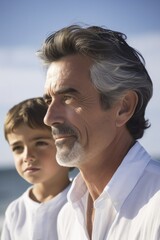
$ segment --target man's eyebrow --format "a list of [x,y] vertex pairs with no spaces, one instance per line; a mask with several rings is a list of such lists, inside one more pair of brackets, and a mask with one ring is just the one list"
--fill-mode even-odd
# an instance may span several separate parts
[[74,93],[78,93],[78,91],[76,89],[72,88],[64,88],[59,90],[55,93],[58,94]]
[[[73,93],[79,93],[76,89],[72,88],[64,88],[57,90],[54,94],[54,95],[58,95],[70,93],[70,94]],[[43,95],[43,98],[46,99],[50,99],[51,97],[51,95],[46,93],[46,94]]]

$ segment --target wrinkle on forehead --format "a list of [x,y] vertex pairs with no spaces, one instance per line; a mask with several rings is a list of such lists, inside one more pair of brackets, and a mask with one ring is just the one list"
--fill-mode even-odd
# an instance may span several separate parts
[[71,66],[70,62],[62,61],[56,61],[58,62],[53,62],[48,69],[47,74],[45,85],[45,90],[48,91],[55,89],[55,90],[60,87],[60,85],[64,84],[65,82],[65,80],[69,75],[71,71],[70,64]]
[[[90,68],[93,62],[89,59],[86,57],[78,55],[71,55],[73,56],[68,56],[63,58],[58,61],[51,63],[51,64],[48,69],[46,79],[45,86],[45,90],[46,92],[55,91],[59,90],[63,85],[63,87],[66,86],[67,88],[66,84],[75,84],[75,79],[78,79],[78,83],[80,79],[81,77],[83,78],[87,76],[88,75],[88,80],[90,77]],[[83,68],[84,70],[84,75],[82,72]],[[87,72],[88,69],[88,73]]]

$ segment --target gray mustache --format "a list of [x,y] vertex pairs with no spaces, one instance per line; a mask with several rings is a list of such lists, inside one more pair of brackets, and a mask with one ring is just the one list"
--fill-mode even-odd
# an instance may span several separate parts
[[53,136],[56,135],[62,134],[63,135],[67,134],[70,135],[76,135],[77,137],[77,134],[75,130],[69,126],[65,124],[59,124],[56,126],[52,126],[52,132]]

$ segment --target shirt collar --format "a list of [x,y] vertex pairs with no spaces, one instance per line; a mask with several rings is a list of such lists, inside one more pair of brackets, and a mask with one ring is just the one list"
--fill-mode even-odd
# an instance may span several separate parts
[[127,197],[133,189],[142,175],[151,158],[149,155],[140,144],[139,142],[136,142],[127,154],[113,176],[109,182],[106,186],[103,192],[109,194],[110,197],[117,211],[119,210]]
[[[102,193],[95,202],[95,207],[101,199],[109,196],[116,210],[119,211],[123,203],[136,184],[140,178],[144,170],[151,158],[148,154],[140,144],[139,142],[136,142],[132,148],[129,151],[118,168],[109,182],[104,189]],[[75,179],[74,179],[71,187],[68,193],[68,201],[72,202],[73,203],[78,201],[83,198],[83,197],[87,192],[87,188],[85,183],[82,178],[80,172]]]
[[78,173],[78,174],[74,179],[73,181],[70,189],[67,196],[68,200],[69,201],[73,202],[73,203],[78,201],[86,194],[87,190],[86,184],[85,183],[80,173]]

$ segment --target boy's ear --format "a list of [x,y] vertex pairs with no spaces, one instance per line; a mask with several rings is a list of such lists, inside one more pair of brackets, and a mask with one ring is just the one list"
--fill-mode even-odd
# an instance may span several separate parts
[[138,101],[138,96],[136,92],[131,90],[126,92],[125,93],[122,97],[120,103],[119,108],[117,112],[116,125],[118,127],[120,127],[126,124],[126,123],[132,116],[133,115],[137,105]]

